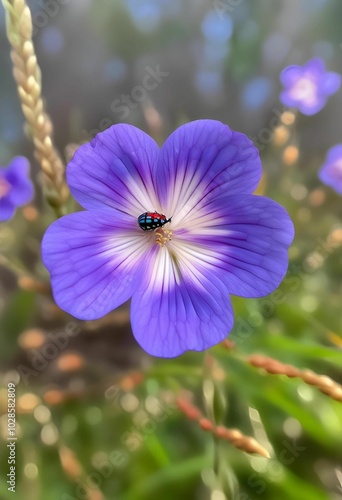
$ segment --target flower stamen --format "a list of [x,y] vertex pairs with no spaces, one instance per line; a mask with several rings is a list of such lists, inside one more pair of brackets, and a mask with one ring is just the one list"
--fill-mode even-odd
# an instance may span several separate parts
[[163,247],[167,242],[171,241],[172,237],[172,231],[161,227],[155,230],[156,239],[156,243],[161,247]]

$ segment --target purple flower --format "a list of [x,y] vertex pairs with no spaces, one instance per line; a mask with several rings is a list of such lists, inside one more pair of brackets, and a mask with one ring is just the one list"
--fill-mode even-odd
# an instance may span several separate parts
[[287,106],[298,108],[300,112],[306,115],[313,115],[320,111],[325,105],[328,98],[339,90],[341,83],[341,75],[333,72],[326,72],[324,61],[318,58],[314,58],[307,62],[304,66],[292,65],[285,68],[280,75],[280,79],[284,89],[280,96],[282,103]]
[[[146,351],[155,356],[174,357],[188,350],[201,351],[223,340],[233,327],[233,314],[229,293],[245,297],[260,297],[270,293],[279,285],[285,275],[288,263],[287,250],[293,238],[293,225],[286,211],[271,199],[252,195],[261,177],[261,165],[258,150],[246,136],[217,121],[201,120],[182,126],[171,135],[160,149],[153,139],[137,128],[126,124],[115,125],[95,137],[90,144],[81,145],[67,167],[67,180],[73,195],[86,210],[63,217],[52,224],[45,234],[42,245],[43,262],[50,272],[55,300],[62,309],[79,318],[88,320],[99,318],[131,298],[131,323],[135,338]],[[152,231],[142,231],[136,219],[146,211],[156,211],[172,221]]]
[[28,160],[24,157],[17,156],[12,161],[6,168],[0,168],[0,221],[5,221],[13,217],[14,214],[17,207],[25,204],[32,200],[34,192],[33,184],[29,178],[29,170],[30,166]]
[[342,195],[342,144],[338,144],[333,147],[329,149],[325,162],[321,168],[319,175],[320,180],[327,185],[332,187],[338,193]]

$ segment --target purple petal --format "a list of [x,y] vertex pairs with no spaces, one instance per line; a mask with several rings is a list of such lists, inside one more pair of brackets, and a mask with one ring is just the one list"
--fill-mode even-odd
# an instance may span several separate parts
[[332,187],[337,193],[342,194],[342,144],[337,144],[328,151],[327,157],[325,162],[318,174],[321,181],[327,185]]
[[342,144],[338,144],[329,149],[325,163],[332,163],[341,160],[342,162]]
[[302,77],[304,72],[302,67],[297,65],[291,65],[282,70],[280,74],[280,80],[284,87],[290,87],[297,83],[298,80]]
[[337,73],[331,72],[330,72],[325,75],[321,84],[321,89],[325,94],[329,96],[337,92],[339,89],[341,85],[341,75]]
[[212,275],[221,279],[226,285],[229,293],[246,297],[261,297],[270,293],[278,287],[285,275],[288,264],[287,250],[292,241],[294,234],[293,224],[286,211],[274,201],[260,196],[248,195],[241,196],[228,196],[224,199],[214,201],[204,208],[209,215],[205,218],[201,212],[198,219],[193,219],[189,225],[194,228],[179,234],[178,238],[189,245],[202,259],[211,265]]
[[63,217],[52,224],[45,233],[42,244],[42,253],[43,261],[50,273],[54,295],[57,304],[65,311],[80,319],[96,319],[103,316],[129,299],[135,289],[144,255],[150,249],[151,241],[140,229],[135,218],[110,210],[94,211],[74,213]]
[[5,178],[11,186],[8,196],[11,203],[16,206],[21,205],[28,203],[32,199],[34,192],[33,185],[29,177],[29,173],[30,167],[29,161],[24,157],[19,156],[14,158],[5,171]]
[[342,169],[337,169],[334,165],[328,164],[322,167],[318,175],[321,181],[328,186],[332,187],[337,193],[342,195]]
[[296,88],[296,84],[292,87],[285,90],[280,94],[280,100],[285,106],[292,107],[299,109],[301,113],[307,115],[311,115],[315,114],[323,108],[326,103],[327,97],[315,83],[311,83],[316,86],[316,90],[307,91],[307,95],[300,90],[300,88]]
[[73,195],[84,208],[91,209],[98,209],[105,208],[104,205],[138,217],[141,213],[152,210],[160,210],[155,195],[152,172],[156,165],[159,152],[158,146],[152,138],[137,128],[126,124],[119,124],[111,127],[105,131],[98,134],[90,143],[82,145],[75,153],[67,168],[67,180]]
[[302,114],[309,116],[311,116],[317,113],[323,109],[327,101],[327,97],[321,94],[316,96],[317,97],[314,102],[310,103],[306,103],[305,101],[299,102],[296,106]]
[[134,336],[143,349],[153,356],[168,357],[178,356],[188,350],[202,351],[220,342],[227,336],[233,325],[233,314],[227,289],[217,277],[209,275],[205,266],[201,266],[196,261],[186,262],[180,258],[177,262],[171,258],[167,248],[159,248],[151,257],[148,273],[145,278],[144,282],[132,298],[131,307],[131,323]]
[[181,220],[185,214],[201,205],[205,199],[211,199],[228,194],[251,193],[256,189],[261,176],[261,164],[258,150],[250,140],[243,134],[233,131],[227,126],[218,121],[210,120],[200,120],[181,126],[167,139],[161,150],[158,169],[156,171],[156,187],[165,215],[174,217],[174,222]]
[[285,90],[280,93],[280,100],[282,103],[283,104],[288,107],[293,107],[298,108],[298,99],[293,98],[291,95],[290,91],[286,90]]
[[280,95],[280,100],[284,105],[297,107],[304,115],[313,115],[320,111],[325,105],[328,97],[337,91],[341,84],[341,75],[331,72],[326,72],[324,60],[318,58],[314,58],[307,62],[303,67],[297,66],[290,66],[286,68],[281,72],[280,79],[284,86],[284,90]]
[[5,170],[6,172],[6,178],[10,181],[15,181],[20,177],[28,177],[30,169],[30,164],[27,158],[22,156],[17,156],[16,158],[15,156]]
[[318,58],[314,58],[310,60],[303,66],[303,70],[307,73],[309,73],[316,77],[320,77],[322,75],[326,72],[325,62],[322,59]]
[[0,220],[1,222],[6,221],[12,218],[14,215],[16,207],[12,204],[8,198],[9,197],[2,197],[4,198],[0,198]]

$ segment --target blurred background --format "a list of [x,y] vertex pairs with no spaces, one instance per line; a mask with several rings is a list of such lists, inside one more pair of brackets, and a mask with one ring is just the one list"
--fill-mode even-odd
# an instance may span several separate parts
[[[205,353],[189,353],[173,360],[154,359],[143,352],[131,335],[128,304],[95,322],[82,322],[66,315],[52,301],[48,274],[40,261],[40,238],[55,216],[41,195],[39,169],[34,160],[32,146],[24,132],[24,122],[12,73],[3,11],[0,7],[0,165],[6,165],[15,154],[29,157],[36,189],[35,199],[7,223],[0,223],[0,373],[1,377],[0,402],[1,462],[0,497],[33,500],[133,500],[182,498],[204,500],[290,499],[321,500],[342,498],[342,405],[300,379],[271,374],[250,365],[248,356],[258,353],[342,381],[341,294],[342,207],[340,197],[316,177],[329,148],[342,141],[342,91],[331,97],[322,112],[309,118],[285,109],[279,100],[279,73],[288,64],[303,64],[312,57],[323,57],[329,70],[342,73],[342,3],[338,0],[181,0],[45,0],[29,2],[33,16],[35,48],[43,77],[43,95],[55,128],[55,143],[67,161],[75,148],[112,124],[126,121],[143,129],[161,143],[180,124],[200,118],[218,119],[249,136],[260,150],[265,172],[257,193],[271,197],[287,208],[295,224],[296,236],[290,251],[289,273],[278,291],[267,298],[243,300],[233,297],[236,322],[230,338],[236,345],[218,346]],[[270,453],[270,459],[242,452],[226,441],[217,440],[177,407],[177,397],[188,398],[211,420],[254,437]],[[7,490],[7,395],[7,381],[17,382],[17,483],[15,495]]]

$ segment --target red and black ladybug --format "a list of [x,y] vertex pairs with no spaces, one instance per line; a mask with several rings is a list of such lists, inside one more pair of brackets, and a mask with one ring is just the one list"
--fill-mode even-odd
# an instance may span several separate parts
[[142,230],[147,231],[156,229],[165,225],[166,223],[171,222],[171,217],[167,220],[166,216],[157,212],[145,212],[138,217],[138,221],[139,225]]

